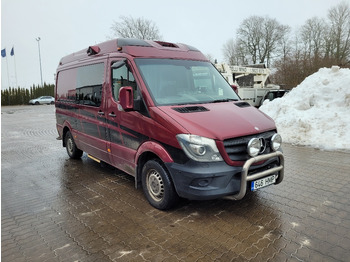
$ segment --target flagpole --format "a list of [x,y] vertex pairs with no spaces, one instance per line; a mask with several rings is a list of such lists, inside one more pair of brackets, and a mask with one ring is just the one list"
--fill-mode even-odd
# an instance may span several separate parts
[[8,85],[10,89],[10,81],[9,72],[8,61],[6,52],[6,48],[2,49],[1,50],[1,57],[5,58],[6,60],[7,69],[7,73]]
[[39,57],[40,69],[41,83],[42,88],[43,86],[42,71],[41,60],[40,47],[40,43],[38,42],[42,39],[39,37],[36,38],[36,39],[38,43]]
[[16,85],[16,89],[18,86],[17,77],[16,62],[14,50],[14,47],[12,47],[11,53],[11,57],[13,54],[14,59],[14,63],[15,73]]
[[10,89],[10,82],[9,73],[8,60],[6,55],[5,60],[6,58],[7,69],[7,71],[8,85]]

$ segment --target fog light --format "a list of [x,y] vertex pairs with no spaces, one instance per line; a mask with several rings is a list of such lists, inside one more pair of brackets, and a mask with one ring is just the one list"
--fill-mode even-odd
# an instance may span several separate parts
[[204,187],[208,186],[210,182],[209,181],[208,179],[203,179],[205,180],[200,180],[198,183],[199,186]]
[[213,179],[209,177],[210,178],[202,178],[196,179],[191,182],[191,186],[194,187],[206,187],[210,185]]
[[281,136],[277,133],[273,135],[271,139],[271,148],[273,151],[277,151],[281,146],[282,142],[282,140]]
[[260,139],[256,138],[252,138],[249,142],[247,147],[247,151],[250,156],[254,157],[258,155],[260,151],[261,147],[261,143]]

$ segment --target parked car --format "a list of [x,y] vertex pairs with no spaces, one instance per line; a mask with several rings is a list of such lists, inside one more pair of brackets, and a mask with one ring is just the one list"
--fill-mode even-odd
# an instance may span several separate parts
[[34,105],[45,104],[54,104],[55,99],[53,98],[55,97],[49,96],[41,96],[35,99],[30,100],[29,103],[30,104]]
[[285,90],[280,89],[276,90],[271,90],[266,93],[262,99],[261,98],[260,104],[259,106],[263,105],[264,101],[267,100],[271,101],[277,98],[279,98],[283,97],[287,92],[288,94],[289,90]]

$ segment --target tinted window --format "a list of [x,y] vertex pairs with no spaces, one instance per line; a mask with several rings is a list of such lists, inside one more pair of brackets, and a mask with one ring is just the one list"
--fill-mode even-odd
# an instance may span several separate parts
[[77,68],[66,70],[58,72],[57,81],[57,100],[61,101],[70,102],[75,102],[76,98],[76,80]]
[[102,94],[102,87],[104,75],[104,64],[103,63],[99,64],[95,64],[78,68],[77,79],[76,95],[78,102],[87,105],[96,106],[100,106],[101,102]]
[[91,106],[100,106],[102,97],[102,86],[104,78],[104,63],[98,63],[100,64],[95,64],[67,70],[59,72],[57,85],[58,85],[57,91],[58,99],[59,100],[67,101]]

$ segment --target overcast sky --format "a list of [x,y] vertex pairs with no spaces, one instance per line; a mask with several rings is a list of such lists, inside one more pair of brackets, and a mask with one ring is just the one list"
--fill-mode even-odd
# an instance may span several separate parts
[[[97,44],[106,40],[112,35],[111,26],[122,15],[136,18],[141,17],[154,21],[159,29],[164,41],[185,43],[196,47],[205,54],[211,54],[213,58],[223,61],[222,46],[229,39],[234,37],[237,29],[242,21],[252,15],[265,16],[276,19],[282,24],[291,26],[293,30],[303,25],[306,20],[315,16],[326,19],[328,10],[344,0],[214,0],[179,0],[173,1],[153,0],[22,0],[1,0],[1,49],[6,48],[7,56],[1,59],[1,83],[2,89],[8,88],[10,82],[11,87],[16,85],[15,71],[17,74],[17,84],[21,87],[29,88],[33,84],[41,84],[37,36],[41,38],[40,44],[43,82],[54,83],[54,75],[60,58],[73,52],[86,48],[90,45]],[[10,56],[10,50],[14,46],[15,56]]]

